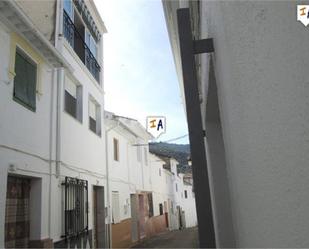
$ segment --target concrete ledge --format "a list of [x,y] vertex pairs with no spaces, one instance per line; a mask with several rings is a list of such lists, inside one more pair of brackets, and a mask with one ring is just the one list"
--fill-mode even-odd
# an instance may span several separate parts
[[53,248],[53,240],[49,238],[45,238],[47,239],[39,240],[30,240],[29,243],[29,248]]

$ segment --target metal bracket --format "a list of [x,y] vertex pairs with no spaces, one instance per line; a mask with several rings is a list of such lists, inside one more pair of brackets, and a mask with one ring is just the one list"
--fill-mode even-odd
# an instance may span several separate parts
[[193,46],[194,54],[207,53],[209,53],[214,52],[213,39],[211,38],[207,38],[209,39],[195,40]]
[[195,193],[199,235],[199,248],[215,248],[216,246],[212,208],[211,194],[209,180],[209,174],[207,164],[204,139],[205,135],[205,132],[203,128],[200,103],[195,60],[195,54],[204,53],[209,53],[214,51],[213,43],[213,39],[208,39],[193,41],[190,19],[190,12],[188,8],[177,10],[178,29],[181,59],[183,79],[186,106],[186,110],[189,134],[191,152],[192,164],[193,181]]

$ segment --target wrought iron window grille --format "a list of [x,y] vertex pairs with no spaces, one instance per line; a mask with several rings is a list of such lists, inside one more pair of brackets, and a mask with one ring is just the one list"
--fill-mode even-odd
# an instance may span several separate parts
[[73,237],[78,237],[84,234],[88,234],[88,202],[88,181],[69,177],[65,177],[65,182],[62,184],[64,188],[64,233],[65,233],[62,237],[69,239]]

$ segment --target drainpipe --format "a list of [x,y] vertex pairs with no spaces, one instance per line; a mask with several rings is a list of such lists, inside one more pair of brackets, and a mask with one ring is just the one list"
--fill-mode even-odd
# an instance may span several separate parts
[[144,175],[144,167],[143,152],[141,148],[140,147],[141,155],[141,162],[142,176],[142,188],[144,192],[145,190]]
[[56,118],[56,178],[59,178],[60,172],[61,152],[61,104],[62,88],[64,81],[64,70],[63,68],[59,68],[58,70],[57,79],[57,106],[56,113],[57,111]]
[[119,120],[118,120],[116,125],[111,127],[105,131],[105,151],[106,157],[105,155],[106,161],[106,174],[107,198],[108,216],[109,235],[108,233],[109,241],[109,248],[112,248],[112,221],[111,217],[110,198],[110,191],[109,180],[109,176],[108,157],[108,138],[107,136],[110,131],[118,127],[120,123]]
[[[57,69],[57,90],[56,95],[57,93],[56,106],[56,173],[56,178],[58,178],[60,174],[61,151],[61,103],[62,97],[63,95],[62,90],[64,83],[64,68],[63,67]],[[63,47],[62,41],[60,38],[62,33],[63,33],[63,1],[56,1],[56,9],[55,38],[55,47],[57,51],[62,54],[62,45]],[[72,74],[74,71],[70,65],[68,69]]]
[[56,83],[56,79],[55,76],[57,73],[57,69],[53,68],[52,71],[51,97],[50,104],[50,124],[49,143],[49,194],[48,217],[48,235],[51,240],[51,213],[52,193],[52,155],[53,157],[52,153],[53,149],[52,150],[53,142],[53,131],[54,125],[53,121],[54,109],[54,84]]

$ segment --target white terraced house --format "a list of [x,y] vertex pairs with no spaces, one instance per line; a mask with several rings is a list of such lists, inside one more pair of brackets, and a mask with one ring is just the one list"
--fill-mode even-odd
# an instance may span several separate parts
[[0,4],[0,54],[1,58],[0,73],[0,176],[1,180],[0,197],[0,247],[59,247],[63,248],[74,247],[82,248],[91,247],[108,247],[108,232],[105,222],[108,205],[106,201],[106,170],[104,120],[103,115],[104,105],[103,82],[103,35],[107,30],[92,0],[7,1],[3,0]]
[[178,173],[177,170],[178,161],[173,158],[153,154],[149,152],[149,146],[148,141],[153,138],[137,120],[131,118],[119,116],[109,112],[105,112],[106,137],[108,168],[108,190],[111,206],[111,239],[113,248],[127,248],[144,239],[165,231],[197,226],[195,203],[195,198],[192,187],[192,178],[189,174],[184,180],[184,174]]

